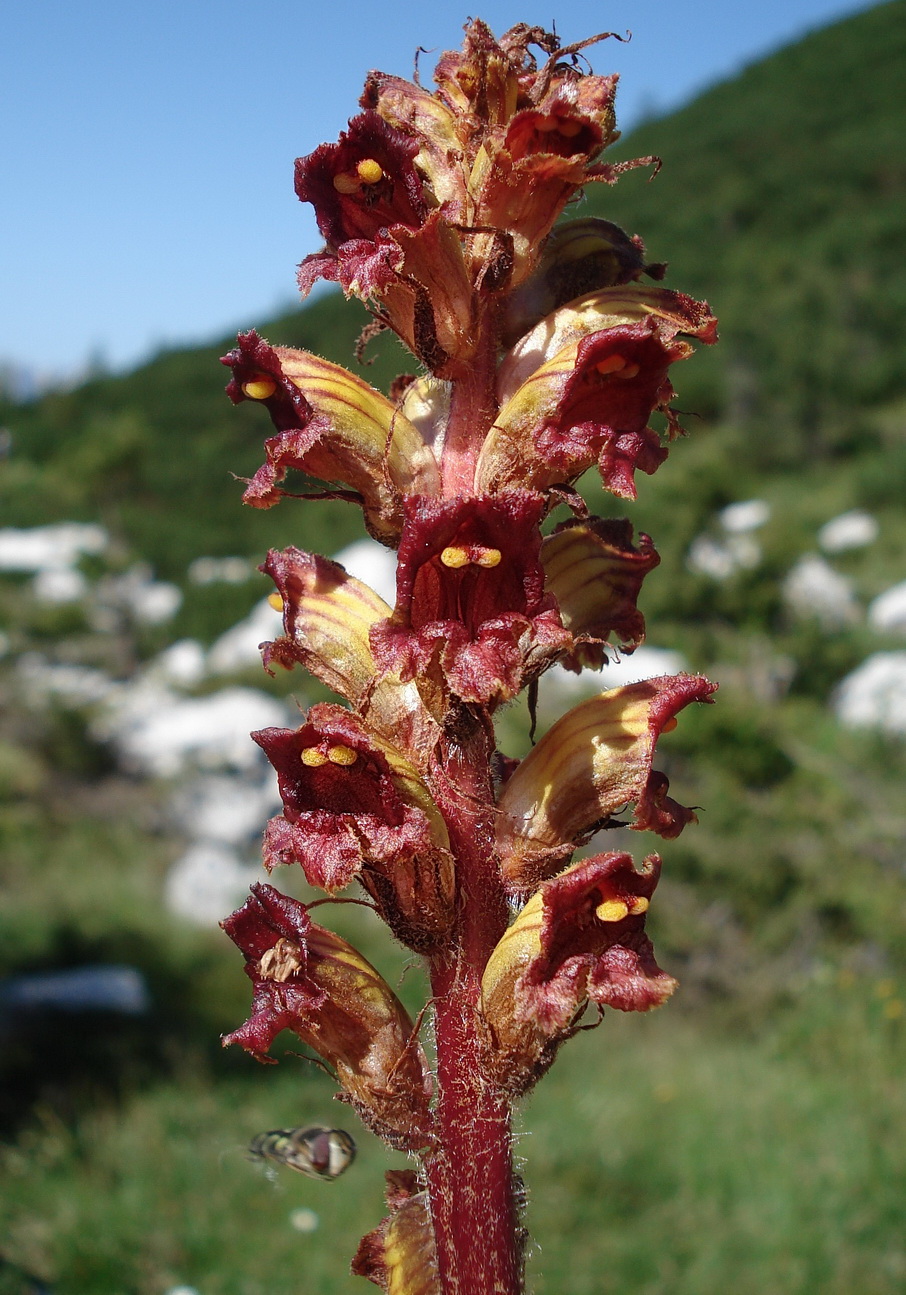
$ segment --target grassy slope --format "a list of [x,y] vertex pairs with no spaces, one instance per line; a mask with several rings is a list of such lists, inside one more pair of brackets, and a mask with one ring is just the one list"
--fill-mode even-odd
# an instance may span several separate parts
[[[530,1264],[538,1292],[722,1295],[722,1291],[894,1295],[906,1279],[899,1210],[906,1118],[902,1103],[904,934],[901,865],[903,746],[840,732],[822,705],[832,680],[870,649],[863,634],[814,635],[783,620],[775,582],[825,518],[857,503],[874,507],[884,524],[880,546],[841,561],[866,598],[906,572],[901,415],[904,296],[897,70],[903,67],[906,5],[899,0],[808,38],[627,141],[626,154],[661,153],[665,170],[652,185],[633,174],[589,203],[646,238],[651,256],[671,258],[670,284],[710,298],[722,318],[723,344],[680,372],[680,404],[705,414],[659,475],[643,482],[634,520],[652,531],[665,559],[645,593],[653,641],[680,644],[697,667],[710,663],[724,681],[721,708],[694,716],[663,743],[677,795],[706,805],[700,828],[669,845],[655,934],[662,963],[680,974],[686,990],[669,1010],[650,1019],[614,1019],[570,1047],[528,1107],[524,1142],[533,1229],[541,1247]],[[5,888],[20,898],[4,910],[4,970],[94,958],[136,961],[155,987],[154,1041],[89,1039],[100,1070],[61,1087],[61,1037],[38,1040],[40,1103],[1,1161],[12,1189],[0,1204],[0,1252],[56,1281],[60,1294],[161,1290],[182,1280],[211,1295],[318,1288],[324,1295],[358,1286],[343,1274],[350,1235],[378,1221],[382,1150],[366,1136],[361,1161],[333,1188],[294,1179],[275,1188],[241,1163],[244,1139],[267,1126],[342,1115],[324,1079],[290,1062],[264,1074],[210,1046],[243,1012],[247,993],[232,950],[169,922],[153,903],[171,843],[148,837],[154,811],[115,780],[88,794],[85,754],[64,724],[23,755],[10,740],[0,827]],[[260,462],[261,410],[229,407],[223,396],[218,347],[164,354],[138,371],[0,413],[17,435],[0,502],[11,524],[97,515],[169,578],[200,553],[256,553],[285,542],[335,549],[362,531],[355,510],[322,504],[257,513],[239,507],[230,472],[249,474]],[[773,502],[765,568],[716,589],[684,572],[682,553],[719,505],[758,492]],[[332,296],[260,329],[268,337],[348,361],[362,315]],[[752,699],[743,680],[781,651],[801,662],[793,699],[780,706]],[[395,981],[405,959],[366,932],[348,931]],[[310,1238],[291,1231],[287,1217],[296,1204],[316,1209],[324,1226]],[[238,614],[231,602],[192,630],[213,632]],[[385,357],[370,374],[382,386],[406,361]]]

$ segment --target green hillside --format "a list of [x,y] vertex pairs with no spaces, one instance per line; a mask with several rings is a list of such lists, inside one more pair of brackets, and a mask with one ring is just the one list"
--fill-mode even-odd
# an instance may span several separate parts
[[[592,189],[574,214],[601,214],[644,238],[650,259],[670,261],[666,285],[709,299],[721,322],[721,341],[673,372],[688,433],[631,506],[599,493],[593,504],[650,532],[663,559],[642,590],[650,640],[721,682],[717,705],[688,716],[658,747],[678,800],[700,805],[699,824],[662,848],[666,866],[650,925],[660,961],[683,985],[666,1012],[605,1024],[575,1043],[532,1101],[525,1144],[532,1227],[542,1250],[531,1258],[535,1294],[716,1295],[780,1290],[785,1295],[900,1295],[906,1275],[901,1225],[906,1138],[906,932],[903,857],[906,738],[842,727],[829,704],[837,683],[872,652],[906,650],[904,635],[880,633],[865,617],[870,599],[906,578],[906,102],[906,0],[895,0],[816,33],[619,142],[614,157],[659,154],[663,170]],[[325,1077],[291,1061],[266,1073],[217,1050],[217,1035],[242,1019],[247,987],[227,942],[168,916],[159,897],[180,843],[162,808],[167,789],[121,772],[88,728],[90,707],[29,709],[15,666],[24,653],[126,675],[173,640],[190,634],[207,644],[263,597],[269,582],[193,587],[186,569],[200,554],[252,557],[288,543],[333,553],[363,533],[359,510],[334,502],[292,503],[264,512],[240,506],[241,478],[256,470],[270,422],[252,401],[234,409],[224,395],[226,337],[209,347],[165,352],[134,371],[0,408],[13,448],[0,470],[2,526],[101,520],[117,541],[107,565],[122,571],[141,560],[188,594],[174,622],[101,636],[77,606],[44,606],[28,595],[25,576],[0,577],[0,609],[11,646],[0,663],[0,901],[0,976],[98,961],[138,966],[154,992],[155,1014],[111,1039],[95,1020],[76,1041],[74,1024],[6,1049],[0,1020],[0,1175],[16,1185],[0,1207],[0,1290],[9,1260],[56,1284],[62,1295],[161,1291],[189,1282],[205,1295],[296,1291],[299,1268],[323,1295],[353,1288],[341,1274],[350,1231],[377,1222],[384,1155],[371,1138],[344,1183],[317,1196],[276,1187],[247,1173],[241,1144],[261,1128],[338,1116]],[[852,614],[835,620],[791,611],[782,587],[829,519],[858,507],[877,520],[878,539],[825,559],[852,591]],[[330,292],[276,321],[246,320],[272,342],[302,346],[349,365],[365,311]],[[755,498],[770,508],[752,557],[718,579],[689,564],[695,542],[727,543],[720,509]],[[404,951],[383,944],[359,907],[344,906],[335,923],[409,993]],[[386,335],[370,345],[367,378],[382,387],[413,363]],[[514,706],[501,720],[501,745],[516,755],[527,741],[526,715]],[[307,1239],[286,1222],[297,1202],[322,1214],[322,1234]],[[238,682],[306,696],[300,674],[271,684],[255,670]],[[642,854],[650,840],[625,833],[618,845]],[[595,52],[596,71],[606,71],[607,45]],[[101,559],[85,558],[89,578],[102,572]],[[542,685],[542,725],[554,708]]]

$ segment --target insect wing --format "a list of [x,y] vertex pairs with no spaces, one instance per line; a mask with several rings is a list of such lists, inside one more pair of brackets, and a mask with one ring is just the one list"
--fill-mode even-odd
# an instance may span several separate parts
[[260,1134],[253,1139],[249,1149],[252,1156],[287,1167],[311,1177],[333,1180],[347,1169],[356,1155],[356,1145],[351,1136],[343,1130],[325,1128],[320,1125],[288,1130],[274,1130]]

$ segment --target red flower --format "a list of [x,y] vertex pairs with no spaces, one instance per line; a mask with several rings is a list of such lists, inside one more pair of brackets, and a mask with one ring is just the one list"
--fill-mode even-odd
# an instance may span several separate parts
[[582,861],[539,887],[492,953],[482,980],[482,1011],[492,1031],[496,1048],[490,1053],[495,1077],[512,1093],[525,1092],[550,1065],[560,1044],[574,1033],[586,1001],[624,1011],[646,1011],[663,1003],[677,983],[657,967],[650,942],[644,932],[645,916],[660,873],[660,858],[651,855],[638,873],[628,853],[608,853]]
[[264,863],[267,868],[298,861],[310,883],[333,893],[343,888],[357,876],[374,897],[385,920],[400,940],[422,951],[430,950],[448,933],[454,911],[454,879],[446,827],[427,790],[412,765],[386,743],[379,742],[358,717],[338,705],[322,704],[313,707],[298,730],[268,729],[253,734],[277,772],[284,813],[268,822],[264,840]]
[[448,691],[463,700],[492,705],[513,696],[560,649],[570,644],[570,636],[562,629],[553,599],[544,593],[544,574],[540,559],[540,522],[546,503],[540,495],[524,491],[513,491],[493,497],[464,497],[449,499],[410,498],[406,502],[406,519],[399,551],[396,607],[391,618],[372,627],[371,644],[378,666],[418,682],[432,709],[445,708]]

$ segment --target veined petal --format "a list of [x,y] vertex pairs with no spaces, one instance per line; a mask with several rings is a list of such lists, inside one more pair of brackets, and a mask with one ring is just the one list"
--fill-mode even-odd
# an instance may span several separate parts
[[400,1001],[374,967],[349,943],[312,921],[305,906],[267,885],[255,884],[247,902],[221,925],[246,958],[246,972],[254,986],[252,1015],[245,1024],[222,1040],[225,1046],[236,1042],[262,1062],[280,1030],[290,1029],[334,1067],[347,1097],[370,1128],[402,1148],[417,1149],[429,1141],[431,1080],[426,1061],[416,1037],[414,1025]]
[[[626,299],[625,317],[609,316],[609,326],[588,331],[590,321],[603,322],[597,302],[587,313],[584,307],[566,307],[547,321],[558,346],[564,336],[572,339],[532,370],[544,352],[541,339],[528,353],[525,370],[530,372],[503,405],[485,441],[476,468],[476,489],[493,493],[520,485],[540,490],[559,482],[570,483],[597,460],[606,488],[624,497],[635,498],[634,473],[637,468],[651,474],[668,454],[647,423],[654,409],[666,414],[670,436],[681,430],[669,404],[675,394],[666,374],[671,364],[691,354],[691,344],[676,335],[683,325],[643,300],[660,292],[627,286],[606,291]],[[708,339],[712,325],[700,321],[694,326]],[[545,321],[530,335],[543,339]]]
[[560,1044],[574,1033],[587,1001],[628,1011],[646,1011],[663,1003],[677,983],[658,968],[644,930],[646,913],[661,870],[658,856],[648,857],[638,872],[628,854],[610,853],[581,861],[540,886],[495,947],[482,978],[481,1009],[494,1038],[489,1064],[495,1079],[516,1095],[526,1091],[550,1065]]
[[459,236],[439,213],[433,213],[419,229],[394,226],[386,233],[399,251],[393,263],[396,277],[373,294],[381,316],[434,375],[443,378],[454,377],[459,365],[474,353],[475,331],[473,324],[473,293]]
[[414,490],[431,494],[439,487],[435,458],[418,433],[387,398],[339,366],[304,351],[270,346],[252,332],[240,336],[238,347],[222,360],[233,369],[233,380],[226,389],[234,403],[255,398],[264,402],[279,433],[266,442],[267,460],[249,484],[243,499],[257,507],[271,507],[285,493],[278,487],[288,469],[295,468],[326,481],[339,481],[360,494],[367,524],[374,537],[392,545],[398,537],[403,495]]
[[437,738],[436,726],[422,704],[414,683],[403,683],[393,671],[379,672],[369,641],[370,628],[390,615],[391,609],[371,588],[347,573],[340,563],[292,548],[283,551],[271,550],[262,569],[274,579],[283,608],[285,636],[262,647],[266,669],[276,664],[290,670],[297,662],[360,710],[374,732],[404,745],[419,767],[424,767]]
[[375,109],[390,125],[417,142],[419,151],[413,161],[417,170],[427,178],[435,199],[450,219],[464,221],[465,175],[461,162],[466,141],[461,136],[468,133],[461,117],[450,109],[439,97],[422,87],[398,77],[375,71],[368,76],[361,101],[364,107]]
[[[543,318],[513,346],[504,358],[498,371],[497,392],[500,403],[505,405],[541,366],[560,359],[560,354],[594,333],[626,324],[635,324],[651,316],[660,322],[660,335],[667,340],[681,333],[708,343],[716,342],[716,320],[707,304],[675,291],[626,283],[593,291],[572,299]],[[582,239],[575,235],[574,250],[582,249]]]
[[498,806],[497,842],[505,884],[513,893],[526,893],[542,878],[550,876],[596,827],[626,805],[635,804],[631,826],[636,830],[652,830],[669,839],[679,834],[695,813],[667,798],[667,779],[651,767],[658,736],[680,710],[693,701],[708,701],[717,686],[700,676],[678,675],[652,679],[600,694],[572,709],[550,729],[515,770],[502,791]]
[[630,652],[644,640],[645,621],[636,604],[643,578],[661,561],[648,535],[640,534],[638,549],[632,545],[633,527],[627,520],[590,518],[586,520],[574,519],[562,524],[542,542],[541,557],[545,572],[545,587],[556,599],[562,623],[574,637],[575,649],[561,662],[577,672],[584,667],[601,668],[606,658],[604,646],[613,634],[617,637],[624,652]]
[[369,643],[369,632],[372,625],[389,615],[391,609],[369,586],[349,575],[341,565],[329,559],[290,547],[286,551],[271,550],[261,569],[273,578],[282,604],[286,636],[264,646],[264,664],[269,668],[274,663],[290,668],[297,661],[334,691],[356,705],[373,683],[376,667]]

